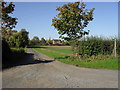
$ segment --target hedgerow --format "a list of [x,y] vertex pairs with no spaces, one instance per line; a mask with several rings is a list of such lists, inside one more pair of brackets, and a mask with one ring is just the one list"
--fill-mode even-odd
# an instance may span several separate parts
[[[98,56],[98,54],[100,58],[100,54],[102,57],[103,55],[107,57],[111,55],[113,55],[114,44],[114,40],[112,39],[105,39],[97,37],[87,37],[86,40],[81,40],[79,41],[77,46],[74,48],[77,48],[73,50],[75,50],[74,53],[78,54],[76,56],[80,58],[78,59],[85,58],[83,59],[93,57],[97,59],[95,56],[99,57]],[[117,55],[119,53],[119,49],[120,45],[119,46],[119,41],[118,40],[116,41],[117,45]]]

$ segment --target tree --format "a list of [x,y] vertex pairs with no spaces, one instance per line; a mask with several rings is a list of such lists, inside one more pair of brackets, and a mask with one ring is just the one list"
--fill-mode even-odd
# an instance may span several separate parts
[[7,41],[10,47],[16,47],[16,43],[15,39],[17,39],[15,37],[18,32],[16,30],[12,30],[11,34],[8,39]]
[[70,45],[69,41],[62,41],[63,45],[68,45],[69,46]]
[[[56,10],[61,12],[58,15],[52,19],[52,26],[53,26],[58,30],[58,34],[59,33],[61,38],[69,40],[79,39],[84,35],[88,34],[89,32],[89,30],[87,31],[82,30],[89,24],[89,22],[93,20],[93,14],[94,8],[90,9],[91,10],[85,9],[86,4],[82,3],[84,2],[79,3],[81,2],[76,2],[74,3],[69,3],[57,8]],[[66,36],[66,37],[64,36],[65,34]]]
[[89,34],[89,29],[88,31],[84,31],[84,28],[88,26],[86,25],[90,24],[88,23],[93,20],[93,14],[94,8],[87,10],[89,9],[85,9],[86,6],[87,5],[82,2],[74,2],[76,3],[71,3],[65,4],[62,6],[57,8],[56,10],[60,12],[57,16],[52,19],[52,26],[53,26],[57,29],[59,34],[60,34],[60,38],[65,39],[63,40],[68,40],[68,41],[70,40],[74,46],[72,47],[76,47],[77,44],[78,46],[78,40],[85,35]]
[[38,36],[34,36],[32,40],[30,40],[30,44],[33,45],[37,45],[40,41]]
[[9,62],[7,60],[9,59],[11,52],[10,48],[7,41],[12,32],[12,30],[15,26],[17,23],[17,18],[14,18],[9,15],[12,14],[14,10],[15,6],[11,1],[8,5],[6,2],[0,2],[0,16],[1,28],[0,33],[1,31],[0,36],[0,40],[2,36],[2,56],[3,64],[5,62]]
[[12,47],[16,47],[15,36],[16,35],[13,35],[9,37],[8,42],[9,46]]
[[28,45],[29,41],[28,34],[29,34],[25,29],[21,29],[21,31],[17,33],[19,34],[15,37],[17,37],[16,40],[16,46],[19,47],[26,47]]
[[51,39],[49,38],[50,39],[45,42],[49,45],[52,45],[53,43]]
[[41,45],[46,45],[47,44],[45,39],[43,38],[41,38]]
[[9,15],[12,14],[14,10],[15,6],[11,1],[8,5],[6,2],[2,2],[2,6],[1,4],[2,12],[1,10],[2,13],[0,18],[1,22],[2,36],[2,37],[7,39],[11,34],[12,33],[12,29],[16,27],[15,26],[17,23],[17,18],[14,18]]
[[38,36],[34,36],[32,40],[35,41],[39,42],[39,37]]
[[10,36],[8,42],[11,47],[26,47],[28,44],[29,43],[28,36],[29,33],[24,29],[23,30],[22,28],[20,32],[16,32]]

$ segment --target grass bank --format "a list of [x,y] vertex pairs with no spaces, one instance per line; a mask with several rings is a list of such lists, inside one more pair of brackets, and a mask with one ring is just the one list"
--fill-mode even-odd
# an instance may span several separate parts
[[78,60],[71,60],[67,58],[69,53],[70,55],[72,53],[70,49],[59,49],[61,48],[57,49],[48,48],[44,49],[38,48],[34,48],[35,50],[48,56],[64,63],[70,64],[82,67],[93,68],[107,69],[118,70],[118,63],[119,59],[115,58],[113,59],[101,60],[97,60],[89,62],[87,62],[83,60],[82,61]]

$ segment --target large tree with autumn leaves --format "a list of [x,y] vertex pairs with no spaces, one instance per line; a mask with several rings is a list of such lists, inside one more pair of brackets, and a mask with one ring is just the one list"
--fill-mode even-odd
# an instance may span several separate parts
[[93,20],[93,14],[94,8],[87,10],[89,9],[85,9],[86,4],[85,4],[82,2],[77,2],[73,3],[69,3],[64,5],[57,8],[56,10],[60,12],[57,16],[52,19],[52,26],[53,26],[57,29],[59,34],[60,34],[60,38],[62,38],[68,40],[74,40],[79,39],[84,35],[88,34],[89,33],[89,29],[88,31],[84,31],[84,28],[88,26],[86,25],[90,24],[88,23]]
[[89,34],[89,30],[87,31],[84,30],[85,26],[86,28],[87,26],[89,23],[89,22],[93,20],[93,14],[94,8],[90,9],[86,9],[85,6],[86,8],[86,4],[82,2],[74,2],[76,3],[72,3],[64,4],[64,5],[57,8],[56,10],[59,11],[59,14],[55,16],[52,20],[52,26],[54,26],[57,30],[60,35],[60,38],[67,40],[72,42],[73,46],[73,50],[75,50],[76,46],[77,47],[79,39],[83,37],[85,35]]

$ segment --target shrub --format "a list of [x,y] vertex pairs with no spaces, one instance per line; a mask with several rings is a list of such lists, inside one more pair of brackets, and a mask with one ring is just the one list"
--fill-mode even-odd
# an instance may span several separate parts
[[16,49],[12,49],[11,52],[12,50],[11,56],[13,60],[11,61],[16,62],[25,55],[25,50],[22,48],[18,48]]
[[111,40],[105,40],[101,38],[93,37],[89,37],[91,38],[87,38],[87,41],[81,41],[80,40],[79,45],[77,49],[80,56],[81,55],[83,57],[87,55],[88,56],[94,56],[92,55],[96,56],[100,54],[104,55],[108,55],[112,54],[114,45],[114,42]]
[[[103,60],[108,58],[112,58],[113,57],[114,41],[113,39],[106,39],[95,37],[87,37],[86,39],[88,40],[75,41],[71,43],[72,49],[73,47],[74,58],[76,58],[80,60],[84,60],[88,59],[88,61],[91,61],[96,59],[99,60]],[[120,49],[119,51],[120,45],[118,39],[117,41],[117,53],[119,56],[119,53]]]
[[11,48],[12,47],[26,47],[28,44],[28,33],[25,29],[21,29],[21,31],[19,32],[14,33],[9,37],[7,41]]
[[10,49],[9,45],[8,44],[5,40],[2,40],[2,68],[4,68],[9,67],[13,65],[17,62],[22,58],[23,58],[25,54],[25,50],[22,48],[15,49],[14,47],[14,49]]
[[12,53],[8,44],[6,41],[6,40],[3,39],[2,42],[2,62],[3,64],[7,63],[9,58],[11,56],[11,52]]
[[114,59],[115,57],[111,55],[104,55],[100,54],[96,56],[94,55],[85,59],[86,61],[90,61],[101,60]]

